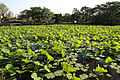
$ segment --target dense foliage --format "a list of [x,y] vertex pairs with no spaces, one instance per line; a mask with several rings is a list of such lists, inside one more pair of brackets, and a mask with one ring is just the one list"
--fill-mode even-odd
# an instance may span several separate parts
[[6,24],[11,18],[12,20],[13,14],[11,11],[10,12],[7,6],[5,4],[1,3],[0,4],[0,24]]
[[[74,21],[77,21],[77,23],[84,24],[94,24],[101,25],[99,24],[106,25],[115,25],[120,24],[120,2],[115,1],[117,2],[108,2],[104,4],[97,5],[93,8],[92,8],[85,6],[84,6],[79,10],[76,8],[73,9],[72,14],[66,13],[62,15],[63,14],[54,14],[54,17],[52,13],[52,16],[50,10],[46,8],[42,9],[41,7],[32,7],[31,10],[26,10],[22,11],[20,15],[18,16],[20,20],[21,19],[26,19],[26,20],[30,19],[31,16],[32,18],[32,20],[35,21],[42,23],[40,22],[44,21],[42,22],[47,23],[52,20],[52,23],[57,23],[55,24],[61,23],[70,22],[74,23]],[[46,14],[47,12],[48,16]]]
[[120,24],[120,2],[116,2],[118,1],[114,2],[108,2],[104,4],[97,5],[93,8],[91,8],[86,6],[82,7],[80,10],[75,9],[73,10],[73,14],[70,16],[74,17],[71,19],[75,19],[75,20],[79,22],[77,23],[86,24],[96,24],[101,25],[99,24],[106,25],[111,25]]
[[119,66],[120,60],[120,26],[95,26],[75,25],[43,25],[39,26],[4,26],[0,27],[0,79],[3,80],[45,80],[49,79],[58,80],[86,80],[110,80],[114,79],[115,80],[119,80],[120,74],[120,64]]
[[43,7],[31,7],[30,9],[26,9],[22,11],[21,11],[19,15],[15,17],[13,17],[13,13],[10,11],[9,10],[6,5],[1,3],[0,6],[0,12],[1,20],[1,24],[6,24],[13,21],[13,22],[16,21],[21,22],[25,24],[48,24],[53,23],[55,24],[64,23],[62,24],[66,23],[70,23],[74,24],[72,23],[86,24],[103,25],[119,25],[120,23],[120,2],[118,1],[114,1],[112,2],[107,2],[103,4],[96,5],[96,6],[92,8],[85,6],[83,6],[80,10],[76,8],[73,8],[72,14],[69,13],[61,14],[62,12],[57,14],[52,12],[49,8]]
[[44,8],[38,7],[31,7],[30,10],[27,10],[27,9],[23,11],[22,11],[20,15],[18,15],[18,19],[21,20],[28,20],[29,22],[29,20],[33,22],[34,23],[46,23],[46,24],[50,23],[50,20],[51,22],[54,15],[53,16],[53,12],[51,12],[48,8],[42,7]]

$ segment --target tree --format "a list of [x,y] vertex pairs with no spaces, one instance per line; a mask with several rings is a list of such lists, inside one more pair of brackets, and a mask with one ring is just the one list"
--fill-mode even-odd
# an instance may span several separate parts
[[80,16],[80,11],[76,8],[74,8],[72,12],[72,15],[71,15],[73,23],[75,21],[77,21],[78,24],[78,20]]
[[116,2],[118,1],[114,2],[108,2],[104,4],[98,5],[94,8],[95,12],[94,15],[95,13],[94,20],[94,24],[102,24],[107,25],[120,24],[120,2]]
[[8,11],[8,9],[6,5],[2,3],[0,5],[0,16],[4,17],[7,13]]
[[42,21],[41,22],[49,24],[47,23],[49,23],[53,20],[52,19],[54,16],[53,12],[50,11],[50,9],[44,7],[42,10],[42,14],[41,15]]
[[[30,16],[31,16],[33,21],[36,23],[44,22],[41,20],[43,20],[42,17],[42,11],[43,11],[41,7],[31,7],[30,10]],[[28,13],[29,13],[29,12],[28,11]]]
[[50,11],[50,9],[43,7],[44,8],[38,7],[31,7],[30,10],[25,9],[25,10],[21,12],[21,13],[18,17],[19,20],[28,20],[32,18],[32,21],[35,23],[46,23],[47,24],[51,21],[52,21],[53,16],[53,12]]
[[53,20],[55,21],[55,24],[58,24],[62,22],[62,14],[54,14]]
[[4,18],[7,14],[8,10],[7,6],[5,4],[1,3],[0,6],[0,12],[1,22],[2,24],[6,22],[3,21],[7,18],[4,19]]
[[[89,23],[91,21],[89,20],[90,19],[90,15],[91,15],[91,8],[89,7],[84,6],[84,7],[81,8],[80,13],[81,13],[81,17],[83,21],[85,21],[86,23]],[[89,22],[88,22],[89,21]]]
[[19,16],[18,14],[18,19],[21,20],[28,20],[30,18],[31,14],[30,10],[25,9],[24,11],[23,9],[22,13],[21,11]]
[[62,18],[62,22],[63,21],[67,22],[72,21],[71,15],[69,13],[65,13]]

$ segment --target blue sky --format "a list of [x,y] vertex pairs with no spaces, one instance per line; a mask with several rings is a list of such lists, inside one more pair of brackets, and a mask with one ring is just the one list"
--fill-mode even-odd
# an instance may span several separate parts
[[41,7],[45,7],[49,8],[52,12],[57,13],[64,13],[62,14],[67,13],[72,13],[73,8],[77,8],[79,9],[83,6],[94,7],[95,5],[105,3],[109,1],[120,1],[120,0],[0,0],[0,4],[1,3],[7,4],[6,5],[9,9],[11,11],[15,14],[18,14],[25,9],[29,9],[31,7],[35,7],[39,6]]

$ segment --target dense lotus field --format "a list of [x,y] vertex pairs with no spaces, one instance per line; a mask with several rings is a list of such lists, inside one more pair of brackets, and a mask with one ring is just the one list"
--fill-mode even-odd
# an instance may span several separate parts
[[0,27],[0,80],[120,80],[120,26],[98,26],[78,25],[42,25],[38,26],[4,26]]

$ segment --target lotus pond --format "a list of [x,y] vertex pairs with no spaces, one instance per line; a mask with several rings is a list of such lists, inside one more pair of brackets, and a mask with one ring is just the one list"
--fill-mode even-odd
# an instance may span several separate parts
[[120,80],[120,26],[107,26],[75,25],[41,25],[37,26],[4,26],[0,27],[0,80]]

